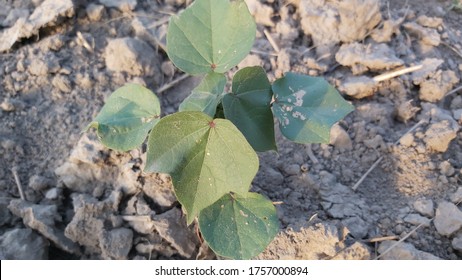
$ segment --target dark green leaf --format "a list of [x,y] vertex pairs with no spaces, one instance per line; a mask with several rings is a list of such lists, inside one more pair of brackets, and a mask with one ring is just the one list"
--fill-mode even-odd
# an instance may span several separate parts
[[286,73],[285,77],[278,79],[272,86],[275,98],[273,105],[273,112],[278,119],[281,132],[289,139],[295,142],[302,143],[328,143],[330,136],[330,130],[333,125],[344,117],[349,113],[354,110],[353,106],[344,100],[335,88],[322,78],[313,77],[292,73]]
[[271,101],[272,97],[271,86],[263,68],[259,67],[247,67],[237,72],[233,78],[232,93],[226,95],[223,99],[223,105],[225,117],[233,122],[245,136],[248,141],[256,151],[276,150],[276,145],[275,141],[273,116],[271,110]]
[[175,65],[183,71],[192,75],[213,72],[223,73],[236,65],[249,53],[254,41],[256,32],[256,26],[252,16],[250,14],[245,1],[240,0],[231,2],[228,0],[195,0],[192,5],[185,10],[178,16],[172,16],[169,24],[167,36],[167,51],[169,57]]
[[279,229],[279,223],[276,210],[271,201],[256,193],[249,193],[245,194],[226,194],[219,200],[212,205],[201,211],[199,218],[199,224],[201,232],[204,238],[213,251],[219,255],[229,258],[236,259],[249,259],[261,253],[273,239],[276,235]]
[[231,191],[239,193],[246,193],[258,169],[258,157],[243,135],[230,121],[222,119],[214,119],[200,112],[181,112],[163,118],[150,133],[148,143],[146,171],[168,173],[172,176],[175,192],[179,201],[187,211],[189,224],[198,215],[199,211],[215,202],[226,193]]
[[183,102],[179,105],[179,111],[198,111],[203,112],[212,117],[214,116],[218,105],[221,100],[223,96],[224,90],[226,83],[226,78],[223,74],[217,73],[210,73],[206,75],[202,81]]
[[159,101],[155,94],[143,86],[135,84],[127,84],[114,92],[107,100],[101,111],[87,128],[93,127],[97,129],[97,134],[105,146],[115,150],[127,151],[135,148],[141,145],[146,138],[148,133],[155,125],[159,120],[161,110]]

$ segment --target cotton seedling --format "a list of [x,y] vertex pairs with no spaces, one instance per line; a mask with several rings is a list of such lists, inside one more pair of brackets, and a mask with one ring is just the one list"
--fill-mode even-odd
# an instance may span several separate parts
[[260,194],[249,192],[251,184],[257,173],[259,164],[257,153],[277,149],[274,130],[274,116],[278,120],[280,130],[285,137],[298,143],[328,143],[331,126],[352,111],[353,107],[343,99],[337,91],[323,79],[295,73],[288,73],[271,83],[262,67],[248,67],[237,71],[231,82],[230,92],[225,92],[227,79],[224,73],[234,67],[248,55],[254,42],[256,34],[256,25],[244,0],[196,0],[186,10],[170,19],[167,36],[167,53],[172,62],[181,70],[192,75],[203,75],[203,80],[181,104],[179,112],[160,118],[160,104],[154,93],[139,85],[129,84],[115,91],[89,127],[94,127],[103,144],[112,149],[126,151],[139,147],[148,137],[146,172],[168,173],[171,177],[176,197],[183,207],[189,225],[197,218],[203,238],[214,252],[222,257],[236,259],[249,259],[262,252],[274,238],[279,230],[279,223],[276,210],[272,202]]

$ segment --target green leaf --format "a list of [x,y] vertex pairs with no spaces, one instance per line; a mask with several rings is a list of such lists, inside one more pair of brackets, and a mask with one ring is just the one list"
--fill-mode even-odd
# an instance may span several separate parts
[[279,126],[283,135],[294,142],[303,143],[328,143],[330,136],[330,127],[355,109],[353,106],[344,100],[335,88],[322,78],[313,77],[292,73],[286,73],[284,77],[275,81],[272,87],[274,93],[275,101],[273,104],[273,111],[279,122]]
[[259,164],[258,157],[243,135],[230,121],[222,119],[214,119],[200,112],[179,112],[163,118],[154,128],[149,135],[147,154],[147,161],[145,171],[167,173],[171,175],[176,195],[179,201],[184,207],[188,215],[187,222],[191,223],[201,210],[215,202],[226,193],[232,191],[238,193],[247,193],[251,183],[256,174]]
[[178,16],[172,16],[169,24],[167,36],[167,52],[169,57],[175,65],[183,71],[192,75],[207,73],[214,71],[220,73],[224,72],[235,66],[249,53],[254,41],[256,32],[256,25],[247,7],[246,3],[242,0],[230,2],[229,0],[196,0],[192,5],[185,10]]
[[271,150],[276,150],[274,130],[274,122],[271,110],[271,100],[272,98],[271,85],[262,67],[247,67],[237,72],[233,78],[232,93],[226,95],[223,99],[223,105],[225,117],[234,123],[245,136],[254,149],[261,152]]
[[224,90],[226,83],[226,78],[223,74],[217,73],[209,73],[184,101],[180,104],[179,109],[180,112],[185,111],[198,111],[203,112],[212,117],[215,115],[217,107],[221,100],[223,96]]
[[159,120],[161,110],[159,101],[156,95],[146,88],[140,85],[134,84],[127,84],[114,92],[107,100],[101,111],[85,130],[87,130],[91,127],[96,128],[97,134],[104,145],[114,150],[127,151],[135,148],[141,145],[146,138],[149,132],[156,124]]
[[279,223],[276,210],[271,201],[260,195],[255,193],[248,193],[244,195],[236,194],[225,194],[219,201],[201,211],[199,218],[199,224],[202,235],[212,250],[219,255],[234,259],[249,259],[261,253],[274,238],[278,232],[279,228]]

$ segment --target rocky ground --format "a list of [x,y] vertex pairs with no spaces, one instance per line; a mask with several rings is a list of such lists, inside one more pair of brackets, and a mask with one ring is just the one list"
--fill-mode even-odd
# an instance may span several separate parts
[[[462,259],[462,94],[462,5],[460,1],[334,0],[246,0],[258,24],[257,40],[251,53],[237,68],[253,65],[264,66],[272,81],[289,71],[327,77],[357,109],[332,129],[331,145],[302,145],[289,142],[278,134],[279,153],[260,153],[260,170],[251,188],[282,204],[277,206],[282,226],[279,234],[259,259]],[[175,69],[165,54],[165,36],[169,15],[181,11],[191,0],[101,0],[97,1],[45,0],[0,1],[0,245],[0,259],[208,259],[216,257],[199,238],[196,226],[186,227],[180,207],[173,194],[169,177],[163,174],[146,174],[142,172],[145,161],[145,147],[124,154],[105,149],[92,133],[80,134],[82,130],[98,112],[111,92],[127,82],[141,83],[158,93],[165,114],[173,113],[200,79],[184,76]],[[409,73],[391,77],[382,74],[414,66]]]

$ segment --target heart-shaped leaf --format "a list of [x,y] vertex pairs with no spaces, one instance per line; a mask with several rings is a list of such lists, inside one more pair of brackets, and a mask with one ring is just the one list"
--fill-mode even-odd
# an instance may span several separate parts
[[231,191],[238,193],[247,193],[251,183],[256,174],[259,164],[258,157],[243,135],[230,121],[222,119],[214,119],[200,112],[179,112],[163,118],[154,128],[149,135],[146,166],[145,171],[167,173],[171,175],[176,195],[179,201],[184,207],[188,215],[187,219],[190,224],[201,210],[215,202],[225,194]]
[[261,253],[273,239],[276,235],[279,229],[279,221],[277,215],[276,210],[271,201],[260,195],[255,193],[237,194],[230,193],[225,195],[219,200],[210,206],[201,211],[199,218],[199,224],[201,232],[205,240],[215,253],[222,256],[234,259],[249,259]]
[[179,109],[180,112],[185,111],[198,111],[203,112],[212,117],[215,115],[217,107],[221,100],[223,96],[224,90],[226,83],[226,78],[223,74],[219,73],[209,73],[184,101],[180,104]]
[[256,25],[249,11],[245,1],[241,0],[231,2],[228,0],[196,0],[178,16],[172,16],[169,24],[167,36],[167,52],[169,57],[175,65],[183,71],[192,75],[208,73],[212,71],[222,73],[230,69],[236,65],[249,53],[254,41],[256,32]]
[[134,84],[127,84],[114,92],[107,100],[101,111],[85,130],[87,130],[91,127],[96,128],[97,134],[104,145],[114,150],[127,151],[135,148],[141,145],[146,138],[149,132],[157,124],[161,112],[159,100],[150,90],[140,85]]
[[273,115],[271,111],[271,100],[272,98],[271,85],[262,67],[247,67],[237,72],[233,78],[232,93],[225,95],[223,99],[223,105],[225,117],[234,123],[244,135],[255,150],[261,152],[271,150],[276,150]]
[[280,128],[283,135],[294,142],[303,143],[328,143],[330,136],[330,128],[338,121],[354,110],[353,106],[344,100],[335,88],[322,78],[314,77],[292,73],[286,73],[284,77],[275,81],[272,87],[275,99],[273,106],[274,115],[278,118]]

